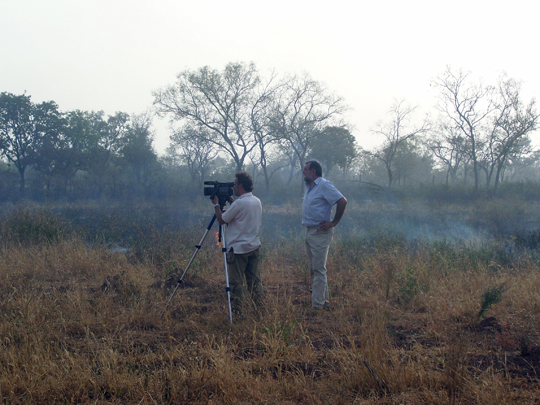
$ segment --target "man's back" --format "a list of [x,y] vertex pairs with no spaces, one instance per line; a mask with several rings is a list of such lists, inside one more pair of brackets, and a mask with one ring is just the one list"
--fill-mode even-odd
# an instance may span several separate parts
[[254,250],[261,245],[259,238],[262,224],[262,206],[259,199],[250,192],[237,198],[223,214],[223,220],[228,223],[227,230],[227,247],[232,248],[236,254],[243,254]]

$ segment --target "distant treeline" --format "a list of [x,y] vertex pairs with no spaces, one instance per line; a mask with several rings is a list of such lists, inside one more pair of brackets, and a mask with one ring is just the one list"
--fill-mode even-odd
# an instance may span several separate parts
[[[452,189],[475,193],[497,194],[502,184],[537,182],[539,153],[533,146],[531,136],[537,130],[539,115],[534,98],[526,103],[521,96],[521,83],[502,75],[494,86],[473,82],[469,74],[449,69],[431,84],[440,90],[440,102],[434,107],[440,114],[434,118],[415,119],[415,108],[404,101],[396,101],[386,116],[373,127],[372,132],[380,137],[380,146],[368,151],[357,144],[362,138],[342,119],[348,108],[344,101],[306,74],[280,77],[262,77],[253,63],[229,63],[222,72],[208,67],[180,72],[175,83],[155,91],[152,111],[133,116],[121,111],[107,117],[103,111],[61,111],[54,101],[34,103],[27,94],[0,93],[0,201],[15,201],[23,198],[41,201],[95,199],[134,200],[163,200],[201,192],[205,180],[231,181],[236,170],[246,170],[253,174],[259,194],[280,199],[298,195],[301,167],[312,158],[322,162],[325,176],[364,196],[415,189],[447,190]],[[172,121],[169,146],[163,156],[158,156],[153,146],[153,113]]]

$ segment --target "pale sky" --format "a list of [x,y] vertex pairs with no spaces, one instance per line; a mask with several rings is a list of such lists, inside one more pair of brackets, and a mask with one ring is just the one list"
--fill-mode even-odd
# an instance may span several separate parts
[[[539,6],[530,0],[498,1],[470,0],[442,1],[430,0],[311,1],[279,0],[260,2],[241,0],[0,0],[0,92],[31,95],[33,102],[56,101],[63,112],[76,109],[137,114],[152,108],[152,91],[173,83],[179,72],[207,66],[221,70],[230,62],[254,62],[263,76],[274,68],[279,75],[306,72],[343,98],[352,109],[346,118],[355,128],[353,132],[361,146],[369,149],[379,142],[368,131],[383,118],[395,100],[405,100],[410,104],[419,106],[419,115],[432,110],[437,92],[429,83],[445,71],[446,66],[467,71],[490,82],[504,72],[514,79],[523,80],[523,94],[528,98],[540,96],[540,63],[537,31]],[[169,141],[166,123],[156,119],[156,149],[162,153]]]

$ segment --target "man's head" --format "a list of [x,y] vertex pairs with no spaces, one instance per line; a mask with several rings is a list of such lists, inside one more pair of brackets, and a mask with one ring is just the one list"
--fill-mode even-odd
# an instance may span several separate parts
[[240,196],[253,190],[253,180],[250,174],[243,171],[235,173],[235,177],[233,189],[235,196]]
[[305,166],[303,171],[304,179],[305,182],[310,184],[319,177],[322,177],[322,167],[321,165],[318,161],[314,160],[312,161],[308,161]]

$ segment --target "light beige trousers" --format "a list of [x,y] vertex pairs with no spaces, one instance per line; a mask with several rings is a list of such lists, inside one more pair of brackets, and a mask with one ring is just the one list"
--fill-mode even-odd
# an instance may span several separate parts
[[330,244],[334,233],[333,227],[326,231],[322,231],[317,227],[306,227],[305,232],[305,245],[310,265],[312,281],[312,308],[320,308],[329,305],[329,298],[326,263]]

